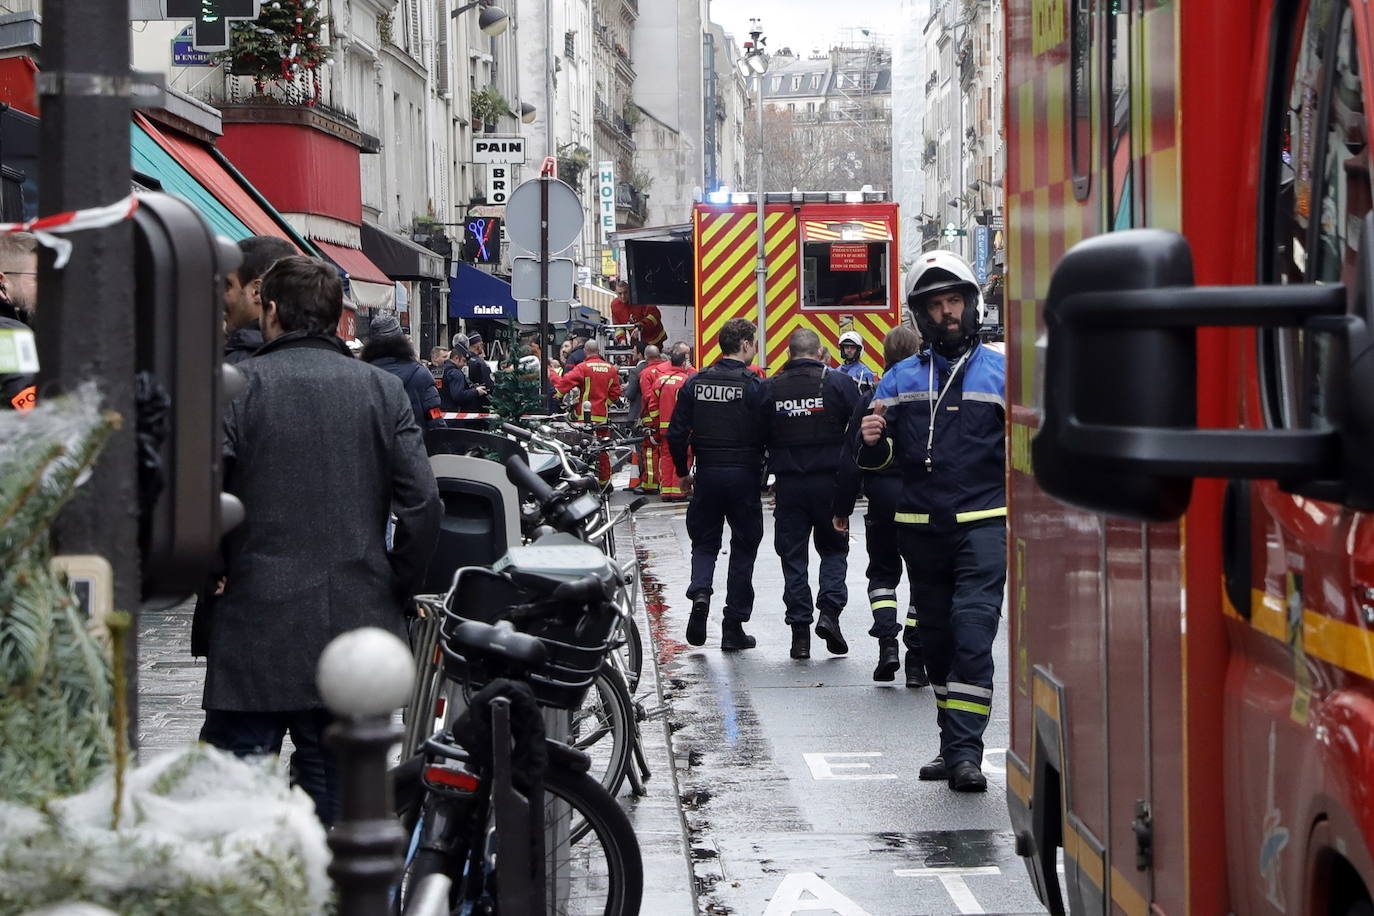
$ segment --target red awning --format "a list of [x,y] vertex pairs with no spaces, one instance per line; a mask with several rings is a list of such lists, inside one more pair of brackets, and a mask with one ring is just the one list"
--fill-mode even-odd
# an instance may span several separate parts
[[275,236],[291,241],[289,236],[274,217],[257,202],[243,187],[214,157],[207,149],[196,141],[182,138],[161,130],[141,114],[135,113],[135,119],[146,133],[180,164],[206,189],[255,234]]
[[350,280],[381,284],[391,287],[394,283],[360,250],[316,239],[315,242],[330,260],[349,273]]

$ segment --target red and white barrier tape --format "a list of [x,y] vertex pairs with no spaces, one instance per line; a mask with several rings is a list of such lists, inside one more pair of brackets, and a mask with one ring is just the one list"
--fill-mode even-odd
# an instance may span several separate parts
[[490,419],[500,417],[500,414],[494,413],[487,413],[477,412],[473,413],[465,412],[444,412],[443,419],[457,420]]
[[67,265],[73,244],[59,235],[84,230],[108,227],[131,217],[138,205],[137,197],[131,194],[125,198],[112,204],[57,214],[19,223],[0,223],[0,234],[10,234],[18,232],[32,232],[40,243],[55,252],[54,268],[61,269]]

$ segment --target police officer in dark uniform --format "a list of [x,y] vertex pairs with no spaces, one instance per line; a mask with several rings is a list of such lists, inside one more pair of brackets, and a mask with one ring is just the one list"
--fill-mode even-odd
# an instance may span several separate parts
[[874,395],[874,412],[862,419],[859,467],[879,471],[895,461],[902,468],[903,484],[895,515],[900,550],[910,572],[913,601],[918,609],[924,662],[936,700],[941,753],[919,769],[919,779],[946,780],[953,791],[982,792],[987,784],[981,769],[984,731],[992,711],[993,643],[998,629],[1006,574],[1005,417],[1005,357],[978,341],[982,294],[969,264],[950,251],[924,253],[911,275],[907,306],[929,348],[901,362],[884,375]]
[[[903,484],[901,469],[895,462],[881,471],[863,472],[858,468],[855,457],[861,444],[860,425],[872,402],[872,389],[862,394],[850,421],[837,475],[836,494],[832,511],[834,528],[848,534],[851,516],[861,491],[867,497],[867,508],[864,518],[865,540],[868,556],[868,596],[873,622],[868,634],[879,640],[879,658],[873,674],[874,681],[891,682],[901,664],[897,638],[900,634],[905,648],[905,682],[907,687],[918,688],[928,686],[920,642],[918,611],[913,597],[908,606],[905,627],[897,620],[897,587],[902,577],[903,563],[898,544],[898,530],[894,519]],[[901,362],[920,351],[920,336],[913,328],[901,325],[889,332],[884,339],[885,371],[891,371]]]
[[[815,331],[804,328],[794,331],[789,339],[789,360],[769,384],[771,403],[768,444],[770,469],[776,477],[774,490],[775,548],[781,562],[784,580],[785,621],[792,629],[791,658],[810,658],[810,628],[817,610],[816,631],[833,655],[849,652],[838,622],[847,599],[846,577],[848,549],[848,535],[833,528],[831,509],[836,487],[836,473],[847,423],[858,401],[860,393],[854,380],[844,373],[830,370],[820,359],[821,342]],[[814,607],[808,577],[808,551],[813,539],[820,558],[819,580]]]
[[[731,526],[731,541],[720,649],[730,651],[753,648],[757,641],[742,629],[753,613],[753,568],[763,529],[761,497],[758,484],[762,474],[765,431],[771,405],[765,383],[748,368],[757,353],[755,325],[739,317],[724,323],[718,337],[722,359],[686,382],[679,393],[668,432],[669,452],[686,491],[692,492],[685,525],[692,542],[691,575],[687,596],[692,603],[686,637],[689,645],[704,645],[716,560],[721,548],[724,522]],[[690,474],[689,446],[696,456],[695,475]]]

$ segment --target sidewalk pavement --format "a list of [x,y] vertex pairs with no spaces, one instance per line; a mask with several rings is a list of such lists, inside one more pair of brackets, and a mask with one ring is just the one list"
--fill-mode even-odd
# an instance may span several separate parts
[[[697,912],[695,888],[688,856],[689,845],[677,777],[680,762],[673,758],[668,715],[659,715],[640,722],[643,747],[651,774],[644,797],[633,797],[627,784],[620,799],[629,815],[640,842],[645,874],[643,913],[658,916],[691,916]],[[205,669],[205,660],[192,658],[189,651],[193,601],[167,609],[141,613],[138,628],[138,746],[143,761],[158,752],[180,748],[196,740],[203,720],[201,700]],[[645,665],[637,700],[650,712],[665,702],[649,623],[642,600],[636,611],[645,645]],[[283,761],[291,752],[289,737],[283,749]],[[630,554],[629,541],[622,540],[621,548]]]

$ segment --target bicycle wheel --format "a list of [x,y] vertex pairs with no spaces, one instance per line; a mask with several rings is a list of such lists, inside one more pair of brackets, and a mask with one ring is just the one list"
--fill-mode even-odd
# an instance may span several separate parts
[[630,916],[639,912],[643,889],[643,870],[640,850],[630,820],[611,794],[589,776],[551,765],[545,775],[545,912],[559,916]]
[[630,742],[633,723],[633,707],[623,679],[607,662],[603,664],[581,706],[571,712],[570,730],[566,743],[588,754],[592,759],[590,773],[595,780],[614,796],[619,790],[628,773],[631,749]]
[[632,697],[637,690],[641,675],[643,663],[643,647],[641,634],[632,608],[631,614],[623,622],[620,633],[625,643],[617,650],[623,665],[624,680]]

